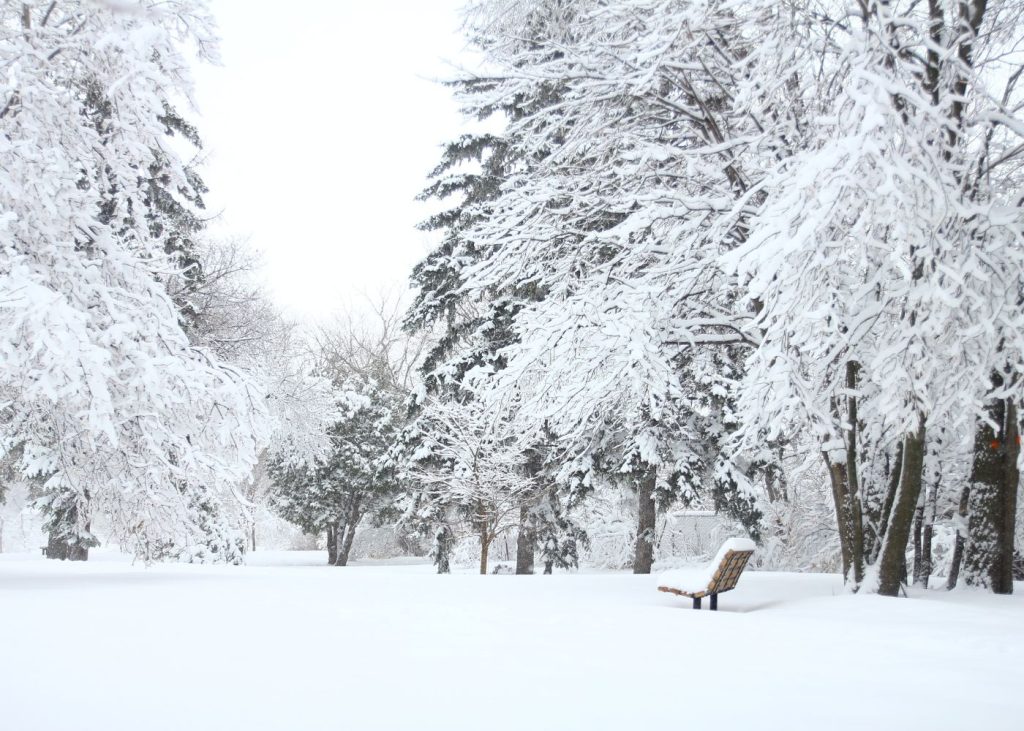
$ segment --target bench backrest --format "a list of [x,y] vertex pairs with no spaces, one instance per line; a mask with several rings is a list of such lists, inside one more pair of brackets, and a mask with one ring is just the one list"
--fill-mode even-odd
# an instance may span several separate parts
[[708,593],[719,593],[734,589],[742,572],[753,554],[753,551],[738,551],[728,550],[717,567],[708,588]]

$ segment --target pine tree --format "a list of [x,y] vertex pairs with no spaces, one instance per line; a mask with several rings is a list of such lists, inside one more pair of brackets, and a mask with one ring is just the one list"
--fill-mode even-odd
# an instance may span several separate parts
[[[481,260],[480,252],[463,233],[488,212],[489,202],[498,199],[502,184],[517,162],[509,156],[510,141],[498,133],[465,134],[444,147],[439,165],[430,174],[431,182],[420,196],[423,201],[457,202],[451,207],[431,217],[420,228],[444,235],[440,245],[415,267],[411,280],[418,293],[406,316],[405,327],[412,333],[436,332],[436,341],[424,359],[420,369],[426,392],[435,398],[447,399],[454,405],[467,404],[473,397],[466,378],[469,374],[499,370],[504,366],[500,351],[516,342],[513,322],[525,303],[543,297],[543,291],[530,285],[512,288],[493,285],[480,295],[468,297],[462,289],[468,271]],[[534,510],[545,489],[542,483],[547,476],[543,463],[535,459],[541,451],[537,438],[523,441],[521,468],[532,474],[538,489],[522,492],[517,533],[517,574],[533,573],[538,525],[548,513]],[[471,78],[450,83],[458,96],[466,98],[489,93],[497,83],[495,79]],[[473,112],[478,119],[487,120],[499,115],[514,119],[530,112],[513,101],[494,107],[483,106]],[[412,429],[407,437],[422,433],[421,429]]]
[[336,385],[340,393],[342,415],[329,431],[330,447],[326,454],[316,457],[309,463],[295,463],[282,454],[271,462],[268,472],[272,482],[271,503],[281,516],[312,534],[326,533],[329,565],[346,566],[357,530],[365,517],[386,511],[399,486],[384,460],[402,422],[402,399],[373,381],[352,376]]

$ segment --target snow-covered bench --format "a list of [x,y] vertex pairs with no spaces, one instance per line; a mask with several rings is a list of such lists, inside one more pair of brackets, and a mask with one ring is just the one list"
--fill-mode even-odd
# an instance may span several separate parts
[[706,596],[711,596],[710,609],[717,610],[717,595],[735,588],[740,575],[746,566],[755,549],[754,541],[743,538],[733,538],[726,541],[720,548],[713,561],[706,567],[667,571],[659,577],[659,591],[693,598],[693,609],[701,609],[701,599]]

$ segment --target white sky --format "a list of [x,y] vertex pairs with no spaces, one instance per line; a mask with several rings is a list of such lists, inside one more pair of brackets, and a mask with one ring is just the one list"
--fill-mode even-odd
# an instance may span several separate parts
[[199,130],[208,154],[203,176],[211,190],[206,200],[211,211],[223,211],[222,219],[213,225],[213,234],[249,236],[252,246],[262,253],[266,283],[277,302],[292,316],[322,318],[378,293],[406,289],[410,269],[426,253],[431,239],[414,226],[427,215],[427,206],[413,201],[439,157],[441,143],[461,133],[464,125],[449,91],[435,80],[454,76],[453,63],[466,63],[464,40],[458,32],[460,0],[211,0],[220,27],[223,67],[196,69]]

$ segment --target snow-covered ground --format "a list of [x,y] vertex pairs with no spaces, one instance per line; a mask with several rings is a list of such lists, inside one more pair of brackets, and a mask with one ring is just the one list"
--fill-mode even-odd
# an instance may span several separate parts
[[344,569],[323,567],[321,553],[256,554],[248,567],[136,566],[99,551],[87,564],[56,563],[25,555],[0,555],[0,729],[7,731],[205,731],[412,729],[604,729],[674,728],[763,729],[1024,729],[1024,596],[997,597],[975,592],[927,592],[907,600],[845,595],[836,576],[747,572],[736,591],[721,596],[719,612],[691,610],[688,601],[654,591],[654,578],[611,573],[521,577],[435,574],[420,562],[366,563]]

